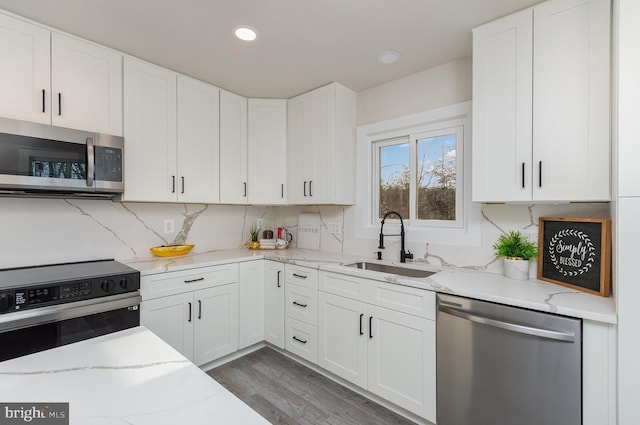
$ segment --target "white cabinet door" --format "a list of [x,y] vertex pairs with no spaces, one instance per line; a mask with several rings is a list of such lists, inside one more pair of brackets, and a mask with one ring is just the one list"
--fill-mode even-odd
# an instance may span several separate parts
[[264,294],[265,298],[264,313],[265,318],[264,327],[265,340],[270,343],[284,350],[284,330],[285,326],[284,321],[285,314],[284,281],[284,264],[277,262],[266,260],[264,262]]
[[364,388],[367,388],[367,358],[368,328],[367,304],[358,301],[326,293],[320,291],[319,296],[318,331],[319,335],[318,346],[318,365],[339,376]]
[[193,324],[194,317],[193,292],[186,293],[142,301],[140,309],[140,323],[149,329],[191,361],[194,359],[193,352],[194,341]]
[[124,200],[135,201],[175,201],[178,182],[176,181],[177,171],[176,153],[177,149],[176,114],[176,73],[160,67],[129,57],[124,58],[124,136],[126,141],[124,162],[125,166],[125,187]]
[[504,201],[525,201],[531,199],[532,187],[532,103],[533,10],[528,9],[473,29],[473,123],[472,166],[473,202]]
[[265,304],[264,267],[261,261],[240,262],[239,271],[239,350],[262,341],[265,339],[265,313]]
[[371,322],[368,343],[368,390],[434,423],[436,419],[436,374],[435,321],[420,318],[406,314],[370,305],[368,312]]
[[18,19],[0,14],[0,49],[3,59],[0,68],[0,116],[10,118],[47,124],[51,123],[50,93],[50,31]]
[[178,75],[177,84],[177,137],[178,143],[177,162],[177,200],[181,202],[219,203],[219,88],[185,76]]
[[248,99],[248,171],[249,177],[248,192],[249,204],[286,204],[286,194],[287,163],[286,159],[287,149],[287,101],[283,99]]
[[288,160],[290,204],[350,204],[354,202],[355,127],[355,93],[336,82],[288,100]]
[[560,201],[572,200],[591,201],[605,201],[610,199],[610,131],[609,122],[610,0],[555,0],[541,3],[534,8],[533,164],[536,169],[533,190],[533,200]]
[[220,202],[227,204],[246,204],[248,200],[247,148],[247,99],[243,97],[221,90],[220,95]]
[[87,42],[53,32],[51,38],[51,52],[52,124],[58,126],[98,132],[121,136],[123,134],[122,123],[122,55],[115,51]]
[[194,349],[193,362],[197,365],[201,365],[238,350],[238,284],[229,284],[200,290],[193,293]]

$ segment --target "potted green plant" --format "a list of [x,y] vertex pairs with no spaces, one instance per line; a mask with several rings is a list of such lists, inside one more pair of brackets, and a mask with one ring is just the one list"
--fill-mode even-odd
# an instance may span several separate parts
[[520,280],[528,280],[529,274],[529,259],[538,257],[538,247],[536,243],[530,241],[519,231],[511,231],[507,234],[502,234],[493,245],[496,257],[504,257],[504,276],[510,278]]
[[251,239],[248,245],[250,249],[256,249],[260,246],[259,239],[259,234],[260,230],[254,223],[251,227],[250,231]]

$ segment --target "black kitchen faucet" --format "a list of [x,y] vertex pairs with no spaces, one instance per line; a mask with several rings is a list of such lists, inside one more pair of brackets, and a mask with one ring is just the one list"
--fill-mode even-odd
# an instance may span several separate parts
[[[413,255],[409,250],[405,251],[405,234],[403,220],[402,216],[398,212],[390,211],[385,214],[381,222],[381,226],[379,238],[379,244],[378,249],[385,249],[384,244],[384,236],[400,236],[401,240],[400,261],[401,263],[405,263],[407,259],[413,259]],[[400,220],[400,234],[388,235],[383,235],[383,229],[387,216],[395,214]],[[382,253],[378,252],[378,259],[381,259],[381,254]]]

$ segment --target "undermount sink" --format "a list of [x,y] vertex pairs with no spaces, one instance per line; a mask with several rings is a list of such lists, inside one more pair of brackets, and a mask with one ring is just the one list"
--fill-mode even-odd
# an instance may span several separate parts
[[345,266],[359,269],[379,272],[400,275],[408,277],[424,278],[432,275],[436,273],[435,271],[422,270],[378,263],[366,262],[357,262],[349,264],[345,264]]

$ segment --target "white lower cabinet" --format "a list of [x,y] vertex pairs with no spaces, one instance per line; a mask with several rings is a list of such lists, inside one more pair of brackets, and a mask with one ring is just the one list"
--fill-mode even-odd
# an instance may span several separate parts
[[[405,409],[435,423],[436,404],[435,381],[436,372],[435,329],[435,297],[433,292],[375,281],[344,276],[345,286],[360,286],[362,290],[350,291],[367,293],[364,301],[330,293],[343,276],[337,274],[321,272],[319,281],[320,291],[318,297],[318,365],[331,372]],[[404,313],[411,310],[414,314]]]
[[285,325],[284,270],[284,264],[276,261],[264,260],[264,296],[265,300],[264,305],[264,327],[265,341],[279,348],[284,349],[285,345]]
[[264,327],[264,316],[265,300],[263,266],[262,261],[240,262],[239,270],[239,350],[265,340]]
[[285,349],[315,364],[317,363],[317,318],[318,270],[301,266],[285,265]]
[[141,277],[141,293],[142,297],[140,323],[149,329],[197,365],[202,365],[238,350],[238,264],[230,264],[222,266],[207,267],[178,272],[171,272]]

